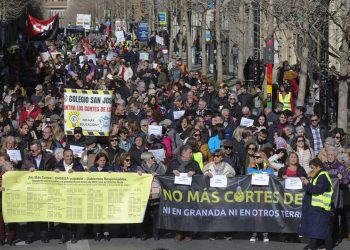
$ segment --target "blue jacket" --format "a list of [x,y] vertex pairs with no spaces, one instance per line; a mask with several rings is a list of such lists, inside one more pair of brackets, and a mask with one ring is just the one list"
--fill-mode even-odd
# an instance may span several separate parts
[[254,164],[253,164],[249,166],[247,174],[249,175],[250,174],[256,173],[263,174],[267,174],[274,175],[274,171],[269,167],[268,168],[268,165],[266,169],[260,169]]
[[[315,186],[310,182],[304,187],[305,191],[305,195],[303,199],[301,224],[300,225],[300,234],[305,237],[319,239],[325,239],[331,234],[329,225],[330,221],[330,216],[331,212],[326,212],[323,208],[319,207],[315,207],[311,206],[312,194],[321,194],[330,191],[331,185],[325,175],[321,175],[318,179]],[[313,178],[316,178],[318,174],[323,171],[321,171]]]
[[[138,169],[137,166],[131,166],[129,167],[127,172],[137,172]],[[114,168],[114,172],[125,172],[122,167],[118,165],[119,166],[115,166]]]
[[101,171],[99,171],[97,166],[95,164],[94,166],[90,168],[90,172],[114,172],[114,169],[110,166],[108,165],[104,167]]

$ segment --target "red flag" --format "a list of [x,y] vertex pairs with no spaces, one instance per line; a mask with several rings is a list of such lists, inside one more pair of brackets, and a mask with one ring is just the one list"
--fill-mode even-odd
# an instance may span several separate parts
[[58,14],[54,16],[47,20],[41,20],[28,15],[28,31],[29,37],[33,40],[40,40],[51,39],[56,35],[58,27]]

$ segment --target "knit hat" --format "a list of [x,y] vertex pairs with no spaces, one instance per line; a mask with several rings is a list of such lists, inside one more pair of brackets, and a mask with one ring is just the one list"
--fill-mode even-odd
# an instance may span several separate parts
[[276,149],[285,148],[287,147],[287,143],[285,139],[281,137],[277,137],[276,139],[275,137],[275,141]]

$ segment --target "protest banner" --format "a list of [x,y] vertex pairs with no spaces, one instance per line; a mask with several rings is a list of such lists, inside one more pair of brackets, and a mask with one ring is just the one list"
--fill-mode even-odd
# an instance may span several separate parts
[[[255,186],[251,185],[251,176],[247,176],[231,178],[227,178],[227,188],[216,188],[210,187],[210,178],[202,176],[193,176],[191,186],[181,185],[174,184],[174,176],[157,176],[162,188],[162,193],[159,214],[159,228],[169,230],[183,231],[218,232],[232,231],[292,233],[297,233],[302,213],[302,202],[304,194],[304,190],[285,190],[284,180],[274,176],[270,176],[269,186]],[[334,199],[336,205],[339,192],[339,183],[338,179],[332,179],[334,190]]]
[[84,135],[97,136],[109,136],[109,130],[111,117],[112,99],[113,91],[91,90],[65,89],[64,96],[64,128],[65,134],[72,135],[75,127],[82,127]]
[[127,223],[142,223],[150,193],[153,176],[148,174],[144,174],[140,176],[136,173],[94,173],[80,172],[68,173],[62,172],[58,173],[54,172],[38,171],[34,172],[20,171],[12,171],[6,173],[3,177],[3,214],[6,222],[29,222],[34,221],[91,224],[98,223],[109,224],[114,223],[118,224]]
[[116,31],[115,34],[117,41],[117,43],[120,43],[125,41],[124,31]]
[[156,43],[157,43],[163,46],[164,44],[164,38],[160,36],[156,35]]

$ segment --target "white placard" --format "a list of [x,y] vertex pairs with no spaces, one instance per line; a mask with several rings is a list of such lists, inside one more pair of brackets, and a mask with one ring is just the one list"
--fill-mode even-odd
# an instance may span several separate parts
[[160,161],[164,161],[165,157],[165,150],[163,149],[157,149],[153,150],[148,150],[148,152],[151,152],[156,159]]
[[268,186],[269,184],[269,175],[267,174],[262,174],[254,173],[253,175],[252,173],[251,185],[253,185]]
[[15,161],[21,161],[22,159],[20,152],[20,150],[7,150],[7,154],[9,155],[10,159],[10,160]]
[[145,52],[140,52],[139,55],[139,59],[142,60],[149,60],[149,53]]
[[125,41],[124,31],[120,30],[122,31],[116,31],[115,33],[117,41],[117,43],[120,43]]
[[227,187],[227,176],[225,175],[213,175],[212,179],[211,177],[210,180],[210,187],[225,188]]
[[253,126],[254,122],[254,120],[243,117],[241,119],[240,126],[250,127]]
[[110,61],[115,57],[117,57],[117,53],[110,51],[109,51],[106,57],[107,62],[108,61]]
[[180,173],[180,175],[179,176],[175,176],[174,184],[186,185],[190,186],[192,182],[192,177],[189,177],[187,173]]
[[70,148],[73,152],[74,157],[76,157],[81,158],[84,151],[84,147],[74,145],[70,145]]
[[164,38],[157,35],[156,36],[156,42],[161,45],[164,45]]
[[179,119],[184,115],[185,111],[184,110],[182,111],[175,111],[173,112],[174,116],[174,120],[178,120]]
[[289,178],[285,179],[285,189],[296,190],[303,189],[303,185],[302,182],[299,177],[287,177]]
[[152,135],[157,135],[161,136],[162,134],[162,126],[156,125],[149,125],[148,128],[148,135],[154,134]]
[[50,53],[47,51],[45,52],[40,53],[40,55],[42,59],[43,62],[45,62],[49,60],[50,58]]

